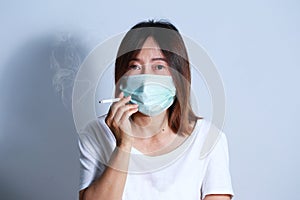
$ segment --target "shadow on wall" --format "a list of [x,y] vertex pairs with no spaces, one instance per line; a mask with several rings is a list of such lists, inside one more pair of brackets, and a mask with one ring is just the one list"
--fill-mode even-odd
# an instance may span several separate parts
[[[0,189],[1,199],[41,199],[45,200],[62,199],[77,199],[77,187],[79,179],[79,168],[77,144],[77,135],[73,121],[71,109],[71,99],[72,79],[69,77],[75,77],[76,70],[87,53],[87,49],[77,41],[81,40],[78,38],[64,35],[61,39],[51,35],[30,41],[17,50],[6,64],[0,79],[1,102],[0,105],[0,172],[1,176],[0,181]],[[63,101],[59,98],[63,96]]]

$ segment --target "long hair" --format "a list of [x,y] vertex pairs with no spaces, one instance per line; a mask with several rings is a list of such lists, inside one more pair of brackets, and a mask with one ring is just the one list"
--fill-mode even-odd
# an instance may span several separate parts
[[122,41],[118,50],[115,66],[115,83],[117,84],[120,79],[128,70],[129,61],[136,56],[140,51],[147,38],[152,37],[159,46],[171,69],[171,73],[176,89],[176,97],[172,105],[168,109],[168,126],[176,133],[180,133],[184,135],[189,135],[192,129],[190,124],[200,118],[195,115],[190,104],[191,77],[190,66],[187,51],[183,40],[179,32],[175,26],[169,22],[165,21],[158,21],[150,20],[139,23],[134,26],[127,32]]

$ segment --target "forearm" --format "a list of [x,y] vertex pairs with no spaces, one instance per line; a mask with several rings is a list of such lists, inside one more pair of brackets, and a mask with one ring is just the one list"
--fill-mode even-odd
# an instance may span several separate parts
[[92,184],[86,189],[82,195],[82,200],[121,200],[123,193],[127,177],[127,174],[130,156],[131,145],[126,145],[115,149],[110,159],[109,165],[104,171],[102,175]]
[[203,199],[206,200],[230,200],[231,198],[231,196],[226,194],[211,194],[213,195],[208,195]]

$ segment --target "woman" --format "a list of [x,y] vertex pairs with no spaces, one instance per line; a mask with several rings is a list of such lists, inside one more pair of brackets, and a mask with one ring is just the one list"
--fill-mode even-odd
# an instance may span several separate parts
[[233,195],[228,164],[228,154],[226,137],[223,133],[211,153],[204,159],[198,159],[200,150],[209,128],[209,123],[198,117],[193,113],[190,103],[190,85],[191,81],[190,70],[187,52],[181,36],[175,26],[168,22],[156,21],[150,21],[137,24],[126,34],[120,45],[115,65],[115,72],[116,94],[121,100],[112,104],[108,114],[99,118],[97,122],[88,126],[86,135],[80,138],[79,147],[81,155],[80,159],[81,165],[81,179],[79,195],[80,199],[107,199],[111,200],[155,199],[180,199],[229,200]]

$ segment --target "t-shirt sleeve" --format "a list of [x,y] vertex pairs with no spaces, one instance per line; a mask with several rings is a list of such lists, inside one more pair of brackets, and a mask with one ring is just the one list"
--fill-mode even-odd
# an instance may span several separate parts
[[84,127],[79,134],[78,146],[80,155],[80,171],[79,190],[85,189],[87,187],[98,178],[101,176],[107,165],[110,159],[112,153],[115,147],[115,142],[114,137],[110,131],[108,127],[105,126],[104,117],[104,116],[98,120],[92,121]]
[[201,190],[202,195],[201,195],[203,200],[204,199],[206,195],[213,194],[228,194],[232,196],[234,195],[231,182],[231,178],[229,168],[229,159],[228,146],[226,137],[224,133],[221,133],[220,139],[219,140],[212,151],[208,156],[209,156],[209,160],[207,169],[203,182]]
[[90,149],[89,140],[85,137],[81,137],[78,141],[78,145],[80,156],[80,160],[79,158],[80,164],[80,174],[79,187],[79,191],[86,188],[96,179],[102,174],[105,169],[105,165],[100,162],[95,156]]

